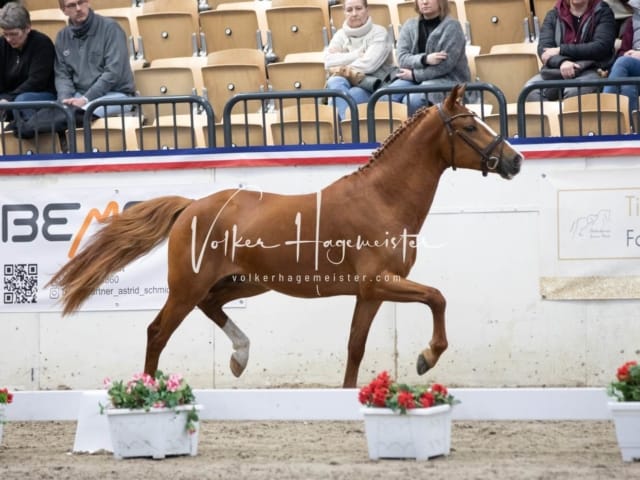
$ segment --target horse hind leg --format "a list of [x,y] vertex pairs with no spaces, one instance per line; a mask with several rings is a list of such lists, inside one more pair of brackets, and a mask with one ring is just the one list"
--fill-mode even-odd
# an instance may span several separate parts
[[233,351],[230,357],[230,369],[235,377],[240,377],[248,365],[250,346],[250,340],[245,334],[226,314],[222,308],[227,302],[240,298],[245,298],[263,293],[269,289],[256,285],[236,285],[224,283],[213,288],[202,302],[198,306],[205,315],[213,321],[227,336],[232,344]]
[[144,372],[150,375],[154,375],[158,368],[159,360],[161,354],[171,336],[194,306],[174,301],[170,293],[170,295],[165,304],[155,318],[149,325],[147,329],[147,342]]

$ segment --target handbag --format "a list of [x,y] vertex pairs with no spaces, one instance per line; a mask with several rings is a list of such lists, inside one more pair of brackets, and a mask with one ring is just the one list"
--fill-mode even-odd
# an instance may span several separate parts
[[[543,80],[563,80],[563,78],[559,68],[555,68],[547,67],[545,64],[540,71],[540,75]],[[591,60],[580,60],[582,61],[573,62],[580,65],[580,68],[576,76],[577,78],[581,75],[586,71],[591,70],[596,68],[596,62]]]

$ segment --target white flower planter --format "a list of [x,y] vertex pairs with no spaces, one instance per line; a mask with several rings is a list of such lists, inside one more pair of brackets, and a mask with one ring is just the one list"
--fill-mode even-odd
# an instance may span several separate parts
[[609,401],[608,405],[613,417],[617,440],[621,453],[623,461],[632,461],[635,459],[640,460],[640,402],[625,402]]
[[108,421],[114,457],[118,459],[134,457],[151,457],[155,459],[161,459],[171,455],[197,455],[199,428],[199,422],[195,423],[196,432],[190,433],[186,430],[187,414],[191,409],[202,410],[202,405],[184,405],[173,409],[165,408],[153,408],[148,411],[141,409],[105,409]]
[[382,408],[363,407],[360,411],[364,414],[365,428],[369,455],[370,459],[391,458],[414,458],[418,460],[427,460],[432,457],[449,454],[451,441],[451,405],[440,405],[436,407],[412,409],[402,415],[390,409]]
[[3,434],[3,430],[5,415],[5,408],[4,404],[0,404],[0,446],[2,443]]

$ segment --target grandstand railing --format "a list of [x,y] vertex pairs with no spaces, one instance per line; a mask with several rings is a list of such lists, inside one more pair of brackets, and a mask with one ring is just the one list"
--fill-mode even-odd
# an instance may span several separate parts
[[[621,92],[621,86],[626,85],[634,85],[640,92],[640,77],[629,77],[616,79],[606,78],[588,80],[570,79],[538,81],[524,86],[517,99],[517,117],[519,138],[531,138],[526,134],[527,125],[525,119],[526,108],[527,98],[533,91],[551,88],[564,88],[577,87],[579,92],[589,87],[597,87],[598,93],[602,95],[603,86],[616,86],[616,110],[626,115],[632,125],[623,125],[623,117],[618,116],[616,132],[613,134],[624,135],[628,127],[634,127],[631,133],[638,132],[638,122],[633,122],[633,118],[637,113],[626,111],[623,103],[627,102],[626,98]],[[534,101],[539,105],[540,122],[544,122],[544,115],[550,111],[558,115],[559,132],[560,136],[565,136],[566,123],[564,119],[566,110],[565,105],[566,100],[561,97],[557,100]],[[598,120],[597,130],[593,132],[584,132],[583,136],[603,135],[603,124]],[[575,98],[580,112],[584,111],[581,100],[582,96],[578,94]],[[583,132],[582,123],[582,115],[578,115],[578,131]],[[597,111],[601,113],[601,103],[599,95],[597,101]],[[601,114],[597,119],[601,120]]]
[[[275,122],[281,125],[284,121],[284,107],[294,105],[299,120],[298,135],[290,136],[286,143],[283,131],[272,131],[272,136],[278,135],[279,144],[322,143],[313,139],[302,140],[303,122],[320,122],[320,109],[327,110],[326,104],[332,105],[333,128],[333,143],[342,143],[341,127],[333,100],[340,97],[345,101],[351,118],[358,118],[358,106],[349,95],[337,90],[317,90],[256,92],[235,95],[225,105],[221,124],[216,124],[213,110],[207,99],[196,95],[164,97],[133,97],[97,100],[90,104],[79,120],[75,110],[54,101],[28,102],[0,102],[0,115],[23,110],[49,109],[62,112],[67,134],[57,132],[53,124],[36,132],[33,139],[20,139],[22,124],[16,125],[17,132],[7,131],[5,122],[0,122],[0,143],[3,155],[26,155],[42,153],[110,152],[123,151],[112,146],[107,135],[101,148],[96,148],[96,136],[99,131],[119,130],[124,145],[126,135],[131,135],[131,128],[136,128],[137,149],[148,151],[179,147],[163,145],[160,139],[160,126],[176,129],[178,126],[190,128],[192,137],[190,145],[181,148],[210,148],[234,146],[233,128],[247,129],[245,144],[249,145],[248,126],[257,117],[262,129],[262,145],[267,145],[267,130],[269,124]],[[617,134],[629,133],[629,126],[622,123],[632,120],[631,112],[625,111],[626,99],[620,92],[622,85],[633,85],[640,89],[640,76],[623,79],[572,80],[540,81],[524,87],[517,100],[517,133],[520,138],[533,138],[527,132],[527,124],[524,117],[527,112],[527,95],[536,89],[574,86],[580,88],[597,86],[600,91],[606,84],[617,87],[617,105],[613,109],[626,114],[617,120]],[[349,125],[352,143],[377,143],[374,113],[376,103],[387,101],[391,110],[391,95],[395,93],[415,93],[448,92],[452,85],[445,84],[437,87],[420,86],[397,88],[387,87],[377,90],[368,101],[366,117]],[[506,136],[512,136],[508,130],[507,115],[509,107],[501,90],[493,84],[475,82],[467,84],[467,93],[473,93],[476,98],[473,102],[466,101],[482,118],[486,118],[488,104],[493,104],[493,112],[499,119],[499,131]],[[565,109],[563,99],[556,102],[539,101],[539,121],[544,122],[545,110],[553,108],[553,113],[558,115],[561,136],[565,134]],[[120,106],[120,115],[105,117],[99,122],[95,121],[96,110],[108,106]],[[303,105],[313,105],[315,110],[305,121],[302,114]],[[196,146],[195,135],[196,128],[204,131],[204,142]],[[361,138],[359,124],[362,120],[367,122],[367,138]],[[93,127],[76,131],[76,122]],[[599,135],[603,131],[597,127],[590,135]],[[318,124],[315,136],[320,137]],[[216,127],[223,133],[216,136]],[[582,96],[577,97],[579,109]],[[128,106],[133,106],[133,112],[128,112]],[[157,122],[162,118],[164,123]]]

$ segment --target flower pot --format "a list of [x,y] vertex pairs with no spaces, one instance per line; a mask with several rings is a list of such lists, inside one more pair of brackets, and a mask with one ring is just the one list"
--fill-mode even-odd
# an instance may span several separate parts
[[5,415],[5,408],[4,404],[0,404],[0,446],[2,443],[3,434],[3,430]]
[[640,460],[640,402],[623,402],[609,401],[608,405],[613,417],[618,445],[620,449],[623,461],[632,461],[636,459]]
[[431,457],[449,454],[451,439],[451,405],[441,405],[428,408],[409,409],[405,415],[387,408],[364,407],[360,410],[364,414],[365,428],[369,455],[370,459],[391,458],[414,458],[418,460],[427,460]]
[[118,459],[134,457],[151,457],[155,459],[160,459],[170,455],[190,455],[194,457],[197,453],[199,428],[198,422],[195,423],[195,432],[189,433],[186,429],[188,412],[194,408],[198,410],[202,410],[202,405],[184,405],[173,409],[167,408],[153,408],[147,411],[143,409],[105,409],[108,421],[114,457]]

